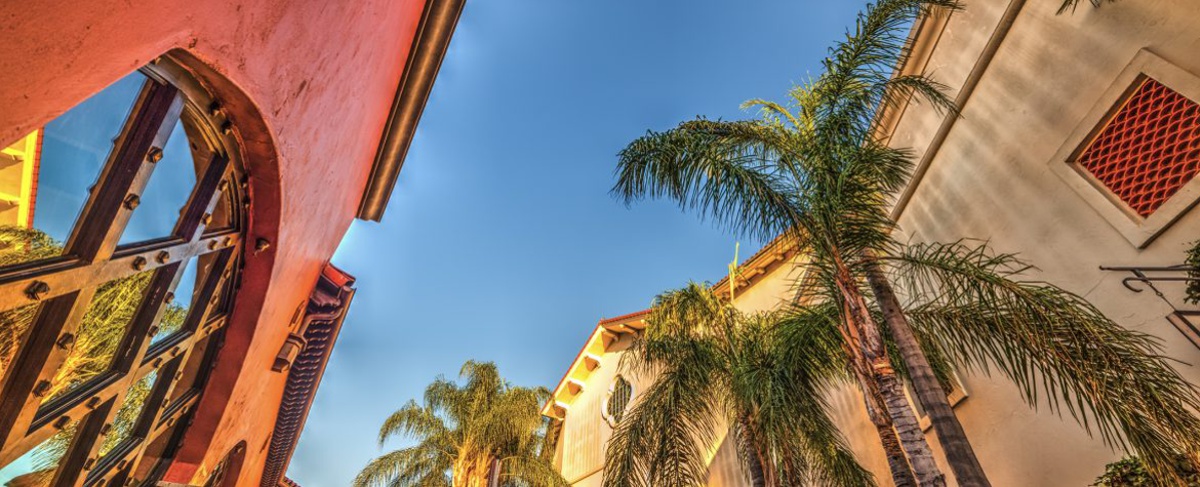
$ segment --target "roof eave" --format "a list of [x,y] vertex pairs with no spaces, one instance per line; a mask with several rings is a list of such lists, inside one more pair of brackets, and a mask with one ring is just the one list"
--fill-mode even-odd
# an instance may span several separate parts
[[465,0],[428,0],[423,10],[403,72],[360,205],[357,217],[364,220],[381,221],[417,127],[465,4]]

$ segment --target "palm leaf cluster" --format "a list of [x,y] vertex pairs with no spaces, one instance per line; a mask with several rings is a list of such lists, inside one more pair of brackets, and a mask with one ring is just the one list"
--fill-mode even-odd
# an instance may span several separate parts
[[608,445],[604,475],[605,487],[705,485],[708,478],[709,449],[726,435],[734,444],[755,485],[785,486],[815,484],[853,486],[874,485],[871,474],[859,466],[827,414],[827,405],[819,391],[840,372],[827,358],[794,348],[789,326],[775,326],[780,316],[774,313],[744,315],[716,296],[708,286],[692,283],[687,287],[658,296],[645,333],[623,354],[621,369],[653,381],[617,426]]
[[[1031,277],[1034,270],[1014,257],[963,241],[950,244],[903,245],[892,237],[897,227],[889,215],[891,201],[907,182],[914,163],[910,150],[890,147],[875,137],[874,116],[881,107],[893,107],[908,99],[954,111],[941,86],[923,74],[895,75],[895,65],[908,54],[904,36],[913,19],[934,9],[955,9],[958,3],[947,0],[882,0],[866,9],[850,33],[829,52],[820,75],[792,91],[786,104],[754,99],[746,105],[761,110],[761,119],[740,121],[693,120],[637,139],[620,153],[613,195],[629,204],[644,198],[667,198],[741,235],[794,239],[804,251],[803,278],[796,286],[807,302],[834,306],[844,358],[867,395],[867,409],[883,409],[905,449],[908,466],[892,464],[896,483],[911,485],[904,470],[909,467],[922,485],[943,485],[906,400],[898,396],[894,371],[909,372],[924,406],[946,412],[933,423],[943,445],[959,445],[949,460],[960,482],[973,475],[972,486],[988,483],[944,397],[920,393],[940,388],[929,371],[936,360],[985,374],[995,370],[1019,385],[1026,402],[1066,414],[1110,444],[1139,454],[1157,478],[1170,480],[1176,471],[1165,459],[1181,454],[1200,455],[1197,393],[1168,363],[1155,339],[1119,326],[1081,297]],[[684,412],[697,415],[696,422],[715,417],[712,408]],[[705,381],[691,375],[660,380]],[[698,434],[710,430],[702,423],[691,427]]]
[[466,380],[462,385],[440,377],[426,388],[423,403],[410,401],[386,419],[380,430],[379,441],[381,446],[390,438],[401,436],[416,440],[416,444],[387,453],[368,463],[354,481],[354,486],[473,487],[553,487],[567,485],[544,456],[546,426],[539,412],[540,405],[550,397],[546,388],[528,388],[512,386],[502,379],[493,363],[467,361],[462,368],[460,376]]

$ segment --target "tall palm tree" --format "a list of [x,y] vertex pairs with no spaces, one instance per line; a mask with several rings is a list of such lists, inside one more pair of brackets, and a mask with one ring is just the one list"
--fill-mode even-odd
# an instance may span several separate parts
[[[940,85],[922,74],[893,76],[896,63],[904,54],[905,32],[915,18],[933,8],[958,8],[954,0],[881,0],[862,13],[853,31],[833,48],[819,77],[791,91],[789,105],[757,100],[747,103],[763,111],[763,119],[731,122],[700,119],[637,139],[620,153],[614,194],[628,204],[644,197],[668,197],[739,233],[761,238],[780,236],[797,241],[807,256],[800,292],[838,306],[844,350],[866,395],[868,410],[879,407],[888,418],[920,486],[945,484],[902,389],[901,377],[886,351],[889,338],[933,424],[959,485],[990,485],[928,362],[931,355],[946,356],[959,366],[986,371],[992,366],[1022,386],[1025,399],[1032,404],[1047,396],[1055,410],[1065,409],[1090,431],[1097,431],[1111,444],[1130,447],[1146,458],[1170,458],[1173,451],[1200,453],[1196,392],[1161,358],[1154,340],[1118,326],[1076,295],[1050,285],[1027,280],[1017,259],[963,243],[904,247],[891,237],[895,225],[887,213],[893,197],[906,183],[913,165],[912,151],[888,147],[875,138],[873,120],[879,106],[892,106],[913,96],[942,109],[955,109]],[[1150,468],[1163,479],[1172,476],[1172,468],[1163,461]],[[897,484],[904,481],[901,469],[892,468]],[[894,279],[908,287],[892,290]],[[880,439],[888,444],[884,427]]]
[[466,379],[462,385],[440,378],[425,388],[423,404],[411,401],[392,414],[382,425],[379,436],[380,446],[393,436],[406,436],[418,440],[416,445],[387,453],[368,463],[353,482],[356,487],[384,486],[389,487],[556,487],[568,485],[541,453],[545,425],[538,408],[551,394],[544,388],[528,388],[512,386],[501,378],[494,363],[469,361],[461,368],[460,377]]
[[840,374],[836,349],[830,361],[827,347],[801,351],[791,345],[784,327],[776,326],[782,315],[775,313],[743,314],[715,295],[708,286],[694,283],[658,296],[645,332],[623,356],[621,369],[653,382],[618,423],[607,448],[604,475],[604,487],[660,486],[665,487],[704,485],[708,477],[708,451],[724,432],[732,439],[753,487],[773,487],[816,484],[855,487],[875,485],[872,476],[856,462],[826,412],[827,408],[821,392],[825,383]]

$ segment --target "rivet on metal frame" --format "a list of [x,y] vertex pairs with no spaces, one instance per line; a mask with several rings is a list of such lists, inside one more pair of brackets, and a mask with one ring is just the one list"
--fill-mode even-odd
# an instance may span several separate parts
[[151,147],[148,151],[146,156],[146,160],[151,163],[156,163],[162,160],[163,156],[163,150],[158,147]]
[[147,333],[148,337],[153,337],[158,334],[159,329],[160,328],[156,325],[152,325],[149,329]]
[[208,245],[208,249],[210,250],[214,250],[218,247],[219,243],[219,241],[215,239],[209,241]]
[[137,256],[132,262],[132,268],[139,271],[143,270],[146,266],[148,262],[146,258],[142,256]]
[[110,433],[113,426],[113,424],[111,423],[105,423],[101,428],[99,434],[102,436],[106,436]]
[[183,377],[183,372],[181,371],[177,371],[174,376],[173,380],[177,381]]
[[229,182],[226,180],[221,180],[218,184],[218,191],[222,192],[226,190],[228,188]]
[[165,250],[159,252],[156,256],[156,262],[160,264],[166,264],[170,259],[170,253]]
[[116,466],[116,470],[121,470],[125,468],[128,464],[128,460],[121,460]]
[[137,481],[137,479],[130,477],[125,480],[124,485],[126,486],[130,486],[134,485]]
[[203,225],[207,226],[211,223],[212,219],[212,215],[207,213],[202,217],[202,221]]
[[26,289],[25,293],[28,298],[36,301],[42,299],[46,293],[50,292],[50,287],[46,282],[34,280]]
[[271,245],[270,241],[264,238],[259,237],[256,241],[255,246],[255,253],[260,253],[269,249]]
[[97,460],[94,457],[86,459],[83,465],[83,470],[91,470],[94,465],[95,465],[96,461]]
[[180,347],[176,347],[172,348],[170,353],[173,357],[179,355],[181,351]]
[[65,333],[60,336],[56,342],[57,346],[62,349],[68,349],[75,341],[75,336],[70,333]]
[[85,406],[89,409],[94,409],[98,406],[102,399],[98,396],[94,396],[90,398],[85,402]]
[[32,392],[35,396],[39,397],[43,397],[49,392],[53,385],[47,380],[40,380],[35,386]]
[[57,418],[53,424],[54,428],[61,430],[66,428],[70,422],[71,418],[65,415]]
[[156,369],[160,367],[163,363],[163,359],[161,357],[156,359],[155,360],[152,364],[152,367]]
[[221,124],[220,129],[221,133],[225,135],[231,135],[233,131],[232,124],[229,120],[226,120]]
[[123,201],[123,206],[129,210],[133,210],[137,208],[140,204],[140,197],[135,194],[129,194]]
[[165,295],[165,301],[169,302],[173,300],[174,300],[175,294],[174,292],[167,292]]
[[223,106],[219,100],[214,100],[209,104],[208,111],[210,116],[216,116],[220,115],[223,111]]

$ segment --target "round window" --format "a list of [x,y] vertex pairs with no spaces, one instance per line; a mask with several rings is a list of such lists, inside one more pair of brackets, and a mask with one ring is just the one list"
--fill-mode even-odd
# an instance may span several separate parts
[[603,409],[604,417],[606,421],[610,426],[615,427],[622,419],[632,399],[633,391],[632,384],[622,376],[617,376],[607,394]]

